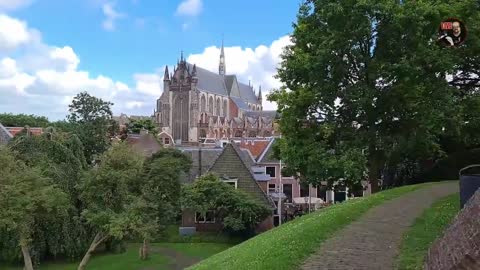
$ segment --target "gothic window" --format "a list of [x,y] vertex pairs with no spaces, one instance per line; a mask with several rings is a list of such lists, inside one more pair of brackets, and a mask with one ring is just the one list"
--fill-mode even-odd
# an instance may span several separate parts
[[216,115],[219,116],[220,116],[220,110],[221,106],[220,102],[220,98],[217,98],[216,103],[215,110],[216,108]]
[[235,133],[235,137],[242,137],[242,135],[243,135],[241,130],[236,130]]
[[225,99],[223,102],[223,116],[227,117],[225,116],[227,116],[227,102]]
[[253,131],[249,131],[248,137],[256,137],[256,132],[252,130]]
[[214,106],[213,101],[213,97],[210,97],[209,100],[208,109],[209,113],[213,114],[213,104]]
[[201,110],[202,112],[206,112],[206,100],[205,95],[202,95],[201,100]]
[[249,110],[251,110],[251,105],[249,103],[248,108],[249,106]]
[[206,131],[203,129],[201,129],[200,132],[200,138],[206,138],[207,136]]

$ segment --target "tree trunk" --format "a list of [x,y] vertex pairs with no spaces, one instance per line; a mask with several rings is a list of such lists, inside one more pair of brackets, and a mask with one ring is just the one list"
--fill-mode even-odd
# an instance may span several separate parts
[[148,259],[149,253],[149,244],[147,239],[145,239],[143,240],[143,244],[140,248],[140,253],[139,251],[140,258],[141,260],[145,260]]
[[95,251],[99,244],[100,244],[108,237],[106,236],[102,236],[102,234],[101,233],[97,233],[89,248],[84,256],[77,269],[80,270],[85,270],[86,266],[89,261],[91,257],[93,252]]
[[21,250],[23,255],[24,261],[24,270],[33,270],[33,266],[29,249],[28,245],[23,243],[25,241],[21,241]]

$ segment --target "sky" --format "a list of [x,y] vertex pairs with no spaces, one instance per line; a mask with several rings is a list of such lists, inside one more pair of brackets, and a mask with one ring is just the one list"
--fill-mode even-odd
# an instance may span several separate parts
[[[95,0],[0,0],[0,113],[23,113],[47,116],[51,120],[62,120],[68,113],[68,105],[76,94],[83,91],[114,103],[113,112],[116,116],[121,113],[132,115],[152,115],[157,98],[163,93],[163,70],[167,64],[171,71],[182,50],[188,62],[217,73],[221,42],[224,38],[227,74],[236,74],[240,81],[251,82],[256,90],[261,85],[264,96],[272,89],[278,88],[281,84],[274,76],[284,47],[291,43],[289,36],[301,1],[250,0]],[[264,109],[275,109],[276,105],[264,98]]]

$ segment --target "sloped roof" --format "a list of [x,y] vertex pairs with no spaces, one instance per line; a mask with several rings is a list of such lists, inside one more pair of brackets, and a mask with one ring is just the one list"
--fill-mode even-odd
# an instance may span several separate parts
[[248,149],[254,158],[255,159],[256,159],[260,156],[270,143],[271,139],[267,140],[264,139],[260,140],[255,139],[249,140],[245,139],[241,141],[240,147],[243,148]]
[[13,138],[13,136],[0,122],[0,144],[5,144]]
[[[191,157],[192,161],[192,166],[189,175],[182,180],[183,183],[192,183],[195,178],[198,177],[200,165],[199,150],[198,148],[191,148],[189,149],[179,149],[185,154]],[[223,150],[222,148],[206,148],[201,150],[201,160],[202,174],[206,173],[210,169],[217,158],[219,157]]]
[[129,134],[127,138],[127,143],[133,147],[133,148],[141,153],[145,156],[150,156],[155,153],[159,151],[162,147],[160,143],[157,140],[152,134]]
[[232,101],[236,104],[238,108],[244,111],[246,111],[251,110],[248,107],[247,103],[240,98],[238,97],[231,96]]
[[259,103],[256,95],[253,90],[250,86],[239,82],[238,84],[240,92],[241,98],[245,100],[250,103],[254,103],[257,104]]
[[251,166],[239,147],[234,143],[228,143],[225,147],[220,155],[213,164],[209,171],[221,176],[225,175],[231,178],[238,179],[237,188],[249,194],[258,201],[267,205],[273,207],[271,200],[258,184],[252,171],[251,170]]
[[265,117],[273,119],[275,119],[278,115],[277,111],[248,111],[244,113],[246,116],[255,117]]
[[273,145],[275,141],[275,138],[272,138],[272,139],[268,145],[258,159],[257,158],[258,163],[277,163],[280,161],[274,157],[273,154]]
[[[196,69],[198,81],[197,88],[203,91],[208,92],[219,95],[228,96],[227,89],[225,83],[224,77],[220,75],[202,68],[197,66]],[[193,69],[193,64],[187,63],[188,68],[191,70]]]

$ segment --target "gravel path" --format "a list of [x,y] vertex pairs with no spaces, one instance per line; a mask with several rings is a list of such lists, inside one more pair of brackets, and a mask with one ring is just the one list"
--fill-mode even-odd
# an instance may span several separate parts
[[359,219],[335,234],[335,236],[322,244],[318,251],[309,257],[300,269],[354,270],[389,270],[394,269],[394,264],[403,235],[413,223],[416,218],[435,201],[442,197],[458,192],[459,188],[457,182],[450,182],[436,185],[418,190],[389,201],[379,206],[372,208]]

